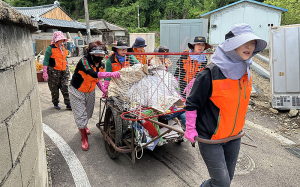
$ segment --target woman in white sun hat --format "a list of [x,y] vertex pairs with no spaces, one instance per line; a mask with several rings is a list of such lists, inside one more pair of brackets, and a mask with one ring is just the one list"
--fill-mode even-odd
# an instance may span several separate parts
[[[251,73],[249,68],[252,62],[252,57],[266,47],[267,43],[256,35],[248,24],[242,23],[235,24],[225,36],[225,41],[218,46],[212,58],[212,63],[208,64],[197,76],[189,96],[187,99],[185,108],[186,112],[186,127],[185,136],[190,142],[195,142],[195,137],[210,140],[219,140],[223,143],[213,144],[198,142],[200,152],[209,172],[210,178],[202,183],[200,187],[210,187],[214,186],[223,187],[229,187],[233,178],[240,147],[241,138],[238,138],[245,122],[245,117],[252,87]],[[224,139],[232,136],[233,140],[223,142]]]

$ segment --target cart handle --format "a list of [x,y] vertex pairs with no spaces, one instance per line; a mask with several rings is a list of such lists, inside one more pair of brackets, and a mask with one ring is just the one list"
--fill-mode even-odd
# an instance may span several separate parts
[[240,133],[237,135],[229,137],[223,139],[215,140],[211,140],[205,139],[195,136],[194,139],[199,142],[209,144],[219,144],[229,142],[229,141],[243,137],[245,133],[246,132],[242,129]]
[[[170,114],[179,112],[186,111],[183,109],[181,110],[175,111],[163,114],[160,114],[152,116],[135,119],[129,118],[127,118],[123,116],[131,112],[133,112],[135,111],[130,111],[122,113],[121,116],[122,119],[130,121],[135,121],[146,120],[148,119],[157,117]],[[138,109],[141,110],[153,109],[150,107],[146,108]],[[136,110],[136,111],[134,112],[138,113],[142,113]]]

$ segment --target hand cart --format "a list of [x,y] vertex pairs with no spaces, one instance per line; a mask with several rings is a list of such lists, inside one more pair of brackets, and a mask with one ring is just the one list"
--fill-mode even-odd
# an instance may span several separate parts
[[[115,92],[117,95],[110,96],[110,92],[111,88],[109,88],[109,97],[106,99],[100,97],[100,104],[99,121],[96,125],[99,129],[104,137],[106,150],[110,158],[114,159],[118,157],[120,153],[124,153],[135,164],[135,158],[141,158],[143,153],[143,149],[152,144],[160,142],[160,145],[176,142],[179,144],[184,141],[184,128],[177,128],[183,126],[178,118],[171,119],[174,125],[170,125],[170,120],[166,121],[160,120],[161,117],[169,115],[178,115],[184,112],[184,109],[172,110],[166,110],[171,107],[169,101],[175,98],[180,101],[185,99],[178,93],[181,92],[177,81],[173,76],[180,66],[180,55],[186,55],[186,53],[163,53],[146,53],[148,56],[153,54],[158,62],[149,60],[147,65],[142,66],[144,74],[136,73],[126,68],[122,68],[121,79],[116,80],[112,80],[116,86]],[[137,126],[146,121],[157,127],[157,131],[160,131],[160,128],[165,128],[165,131],[161,132],[156,136],[141,144],[141,135]],[[126,79],[130,80],[134,79],[139,80],[132,83],[125,82]],[[151,115],[146,115],[144,111],[151,111]],[[141,68],[141,66],[132,65],[129,67]],[[127,53],[136,55],[145,53]],[[174,136],[166,136],[172,133]],[[141,151],[140,157],[137,153]],[[155,80],[151,80],[147,77],[149,77]],[[177,84],[177,88],[173,87]]]

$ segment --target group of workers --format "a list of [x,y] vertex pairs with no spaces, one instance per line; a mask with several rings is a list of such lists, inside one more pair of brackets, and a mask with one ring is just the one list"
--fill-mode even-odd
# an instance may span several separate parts
[[[194,143],[196,137],[211,140],[221,140],[233,136],[233,140],[221,143],[211,144],[198,142],[200,152],[209,172],[210,178],[202,183],[199,187],[229,187],[233,178],[241,143],[241,139],[237,135],[241,133],[245,122],[245,117],[252,87],[250,67],[254,55],[265,49],[267,42],[255,35],[249,24],[241,23],[233,26],[225,36],[225,41],[218,45],[211,59],[211,63],[207,65],[207,59],[202,52],[211,47],[206,41],[205,37],[198,36],[188,44],[190,55],[182,55],[178,61],[176,70],[174,75],[179,84],[181,96],[186,97],[185,108],[185,138]],[[112,52],[104,65],[102,61],[107,51],[105,45],[99,41],[89,43],[88,53],[78,61],[70,85],[68,81],[69,70],[66,58],[67,52],[62,43],[67,40],[60,30],[54,33],[51,45],[46,49],[43,72],[43,77],[47,81],[52,97],[52,101],[56,109],[60,109],[58,97],[60,88],[67,109],[72,109],[75,120],[81,134],[82,150],[89,150],[88,136],[91,132],[87,127],[88,120],[92,117],[95,101],[95,90],[96,84],[103,93],[102,97],[106,98],[109,85],[111,78],[120,78],[119,70],[135,63],[171,66],[171,62],[164,58],[153,61],[154,56],[147,60],[146,55],[125,55],[129,49],[140,53],[144,52],[145,40],[139,36],[131,48],[125,41],[118,41],[116,45],[112,47]],[[169,52],[168,47],[162,46],[154,52]],[[103,84],[100,79],[105,79]]]

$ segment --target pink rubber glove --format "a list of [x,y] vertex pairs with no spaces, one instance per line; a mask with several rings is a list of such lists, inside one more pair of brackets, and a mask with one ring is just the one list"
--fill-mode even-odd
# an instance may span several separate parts
[[102,90],[101,90],[103,93],[102,97],[105,98],[107,98],[108,94],[107,95],[109,85],[110,83],[110,81],[106,80],[105,79],[104,84]]
[[102,83],[102,81],[99,81],[96,83],[99,89],[103,92],[104,87]]
[[102,97],[105,98],[107,98],[107,89],[105,89],[105,88],[101,81],[100,81],[96,83],[99,88],[103,93]]
[[120,73],[118,72],[98,72],[98,77],[99,79],[106,78],[120,78]]
[[186,87],[183,92],[184,93],[188,92],[187,93],[186,96],[188,96],[191,88],[192,88],[193,84],[194,84],[195,78],[193,78]]
[[198,134],[196,129],[196,125],[197,111],[195,110],[193,111],[188,111],[184,112],[186,113],[186,130],[184,135],[186,139],[187,139],[192,142],[196,142],[195,141],[194,137],[197,136],[198,138]]
[[48,80],[47,67],[49,66],[43,66],[43,78],[45,81],[49,81]]
[[103,93],[102,98],[107,98],[108,97],[107,94]]
[[178,77],[175,77],[175,78],[178,83]]

